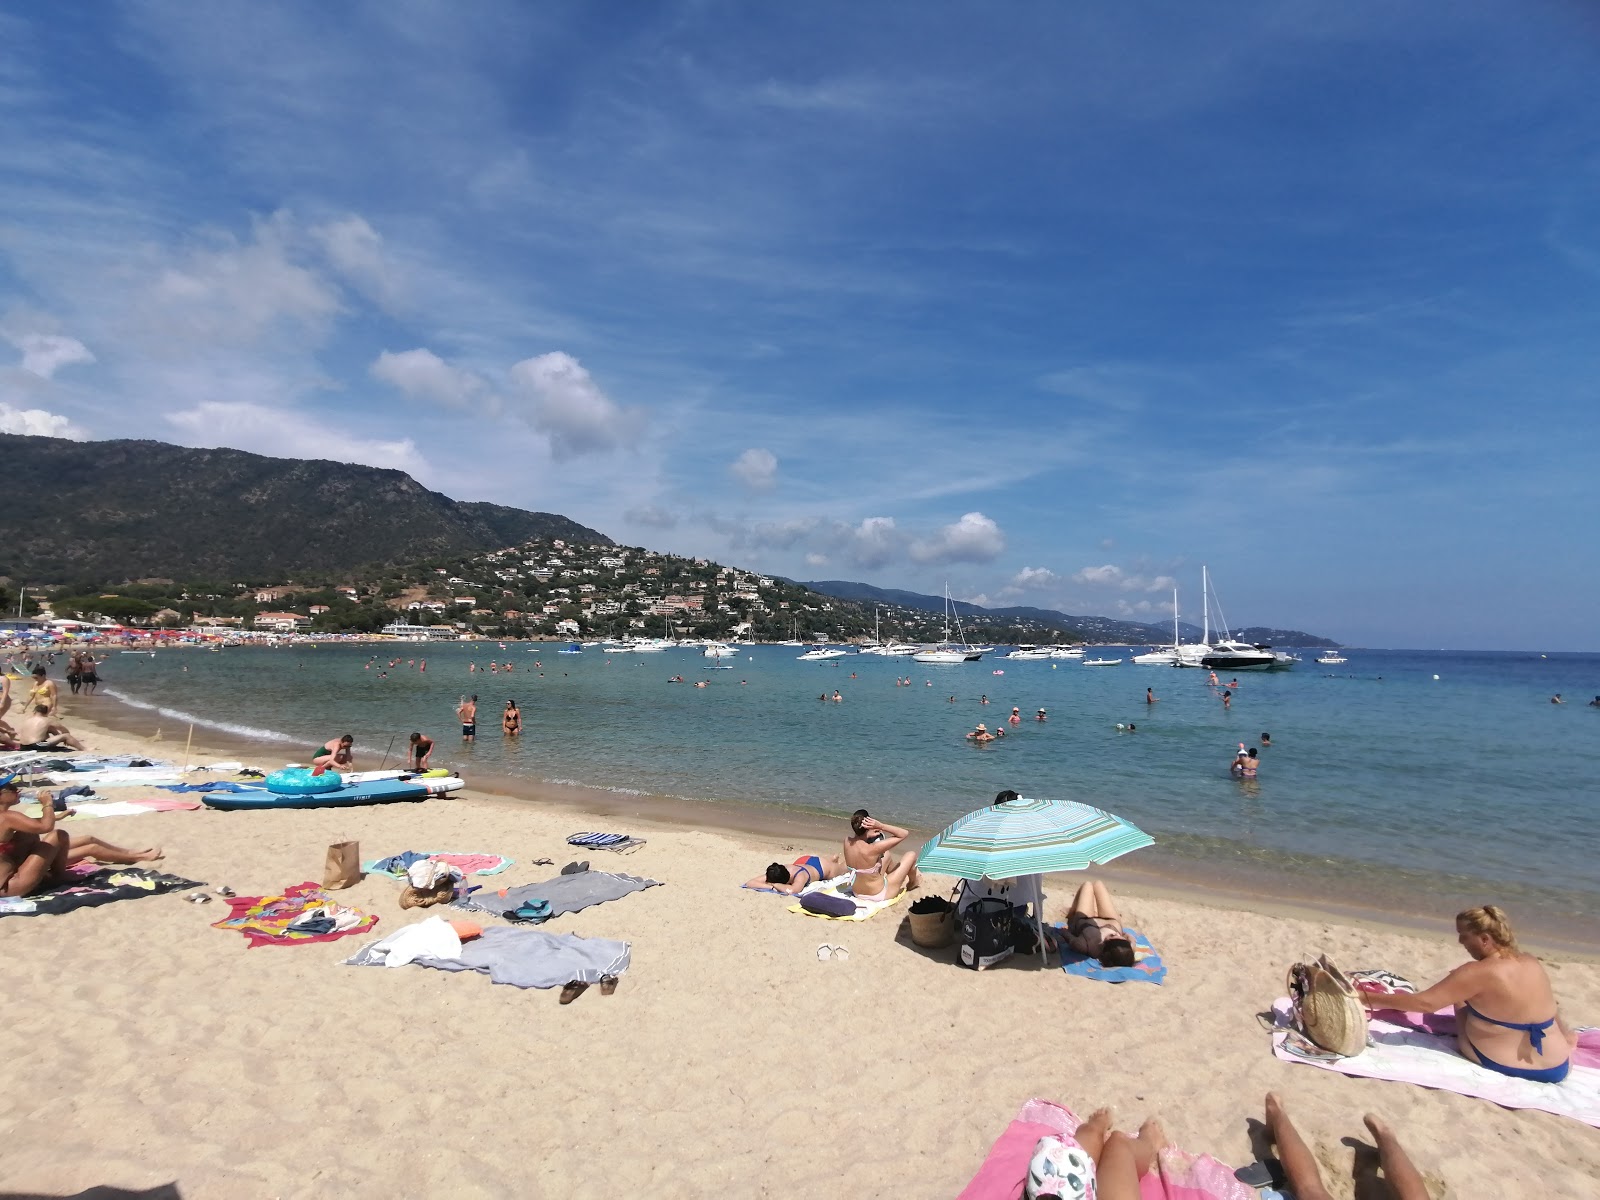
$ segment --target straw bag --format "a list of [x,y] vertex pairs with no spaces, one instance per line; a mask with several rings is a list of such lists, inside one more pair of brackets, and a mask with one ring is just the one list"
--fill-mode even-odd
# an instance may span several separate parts
[[1325,954],[1312,963],[1296,963],[1287,971],[1286,984],[1297,1022],[1307,1037],[1319,1047],[1342,1056],[1355,1056],[1366,1048],[1368,1023],[1366,1011],[1350,981]]

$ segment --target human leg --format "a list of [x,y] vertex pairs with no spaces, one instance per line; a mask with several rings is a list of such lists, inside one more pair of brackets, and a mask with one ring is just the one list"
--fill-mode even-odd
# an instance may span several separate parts
[[1411,1161],[1394,1133],[1381,1119],[1372,1114],[1366,1114],[1363,1119],[1373,1137],[1378,1150],[1383,1173],[1398,1200],[1431,1200],[1420,1173]]
[[63,877],[66,868],[67,838],[61,830],[33,836],[34,840],[26,846],[26,853],[4,884],[3,895],[15,897],[28,896],[45,885],[57,882]]
[[1083,883],[1076,892],[1066,914],[1069,920],[1074,915],[1081,913],[1088,916],[1096,916],[1095,882],[1091,880]]
[[894,868],[887,874],[884,895],[889,898],[897,895],[903,890],[916,887],[919,881],[916,869],[916,852],[908,852]]
[[1268,1092],[1265,1101],[1265,1123],[1270,1140],[1277,1146],[1280,1160],[1293,1193],[1300,1200],[1329,1200],[1314,1156],[1290,1120],[1277,1094]]
[[1121,920],[1108,889],[1104,883],[1098,880],[1092,880],[1089,885],[1092,889],[1095,898],[1096,916],[1115,921],[1120,929]]
[[135,863],[158,860],[164,856],[159,847],[152,847],[141,850],[131,850],[113,845],[93,836],[77,835],[69,837],[67,853],[67,865],[73,865],[87,859],[93,859],[99,862],[117,865],[130,865]]

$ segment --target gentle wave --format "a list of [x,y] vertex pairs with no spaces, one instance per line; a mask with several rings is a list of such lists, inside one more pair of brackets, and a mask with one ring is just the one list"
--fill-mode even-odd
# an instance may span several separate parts
[[165,718],[256,740],[296,743],[304,740],[278,731],[233,723],[207,719],[182,710],[167,707],[138,699],[113,688],[103,688],[101,693],[131,707],[154,712]]

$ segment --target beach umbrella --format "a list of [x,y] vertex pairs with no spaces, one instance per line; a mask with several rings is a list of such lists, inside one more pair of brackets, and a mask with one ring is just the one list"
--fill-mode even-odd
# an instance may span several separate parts
[[[1116,815],[1080,802],[1017,798],[987,806],[959,818],[930,840],[918,855],[918,870],[972,880],[1036,876],[1053,871],[1083,870],[1152,844],[1153,837]],[[1043,959],[1042,904],[1035,903]]]

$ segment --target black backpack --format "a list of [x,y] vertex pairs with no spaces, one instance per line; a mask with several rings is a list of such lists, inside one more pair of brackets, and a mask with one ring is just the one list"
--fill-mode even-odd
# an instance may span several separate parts
[[966,908],[959,921],[960,961],[961,965],[977,970],[984,970],[1010,957],[1014,952],[1013,908],[1006,900],[996,897],[987,897],[975,901]]

